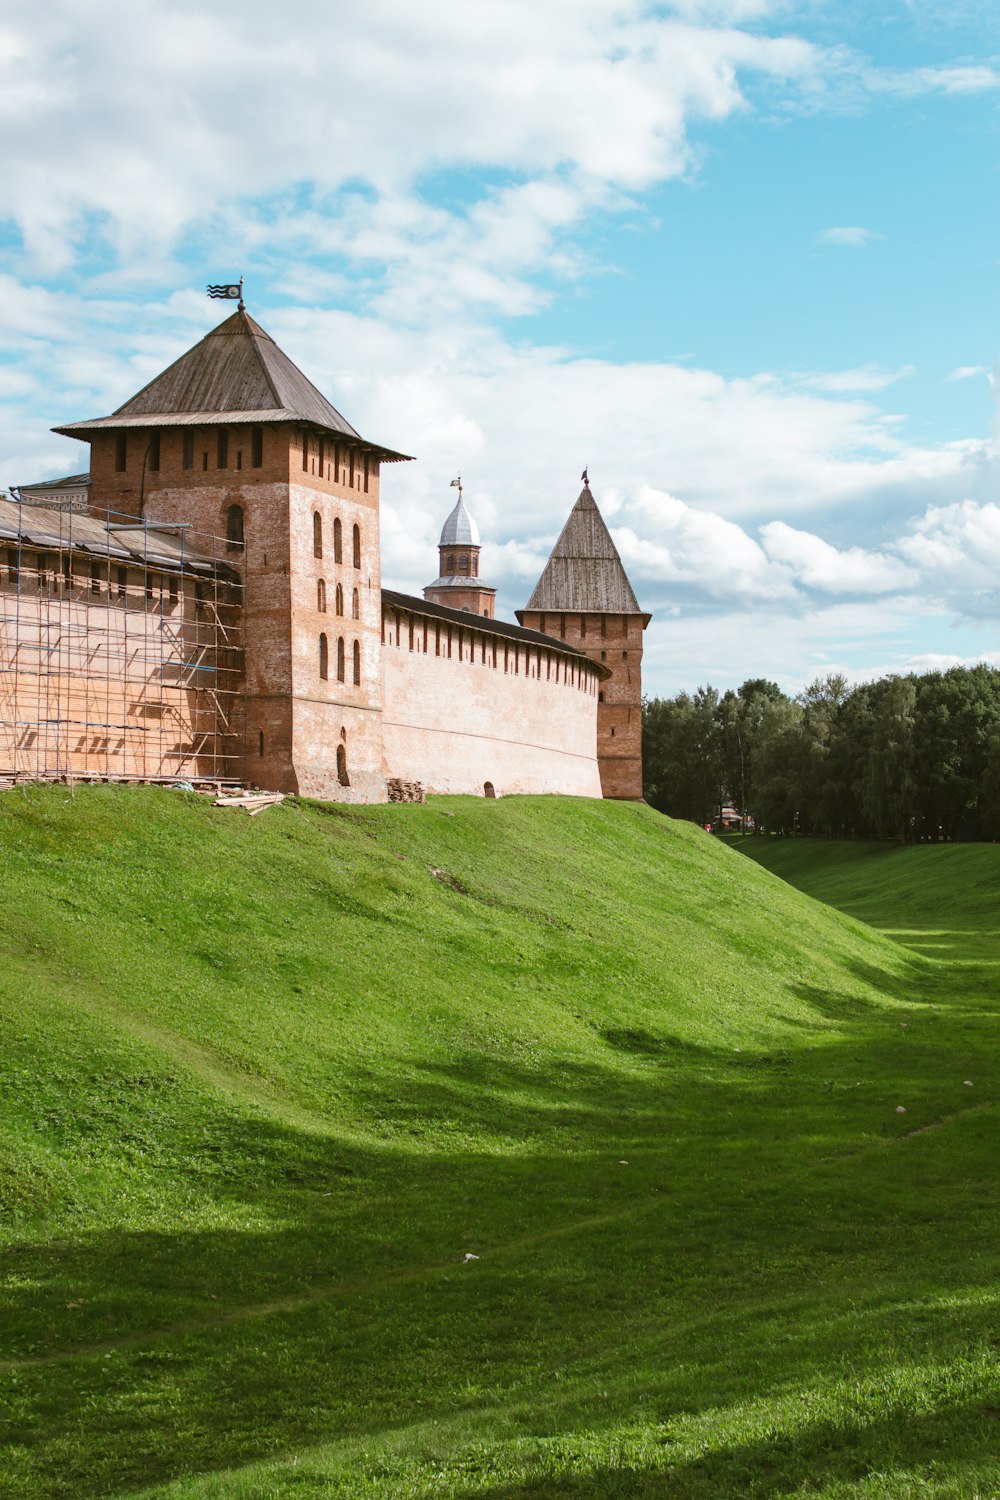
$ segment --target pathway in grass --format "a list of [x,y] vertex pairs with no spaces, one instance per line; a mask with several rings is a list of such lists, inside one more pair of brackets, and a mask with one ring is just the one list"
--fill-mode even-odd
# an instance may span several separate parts
[[9,914],[0,941],[5,1077],[0,1116],[4,1234],[3,1493],[36,1496],[567,1496],[990,1495],[998,1488],[993,1165],[996,1145],[989,1000],[954,972],[812,902],[697,831],[638,808],[531,798],[358,811],[288,804],[254,821],[220,813],[182,794],[114,789],[0,798],[0,893]]

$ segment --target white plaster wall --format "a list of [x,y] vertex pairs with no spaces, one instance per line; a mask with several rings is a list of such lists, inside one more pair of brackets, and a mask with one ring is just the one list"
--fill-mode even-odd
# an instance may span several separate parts
[[557,793],[599,798],[602,794],[597,758],[597,690],[589,675],[586,689],[542,677],[524,676],[523,658],[519,675],[504,672],[502,650],[496,668],[482,664],[478,638],[473,660],[469,660],[468,636],[465,631],[464,660],[409,649],[405,619],[399,646],[390,630],[382,650],[383,688],[383,734],[386,776],[420,782],[430,792],[482,795],[487,781],[492,783],[498,796],[520,793]]

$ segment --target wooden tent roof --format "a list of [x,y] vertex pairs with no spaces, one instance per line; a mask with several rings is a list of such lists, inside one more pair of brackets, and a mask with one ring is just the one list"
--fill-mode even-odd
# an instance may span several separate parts
[[302,422],[371,449],[390,462],[408,457],[364,440],[270,337],[245,311],[237,311],[109,416],[54,428],[57,433],[84,438],[100,430],[158,426],[197,426],[246,423]]
[[585,485],[554,547],[547,563],[524,610],[516,612],[520,619],[528,611],[628,614],[642,615],[647,625],[651,617],[642,611],[626,574],[617,550],[589,488]]

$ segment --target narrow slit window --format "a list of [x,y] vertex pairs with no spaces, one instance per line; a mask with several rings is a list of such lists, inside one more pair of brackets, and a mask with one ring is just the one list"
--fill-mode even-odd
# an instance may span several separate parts
[[321,578],[317,582],[317,611],[325,613],[327,609],[326,587],[325,580]]
[[355,569],[360,570],[361,566],[361,534],[359,525],[355,524],[353,527],[353,565]]
[[334,562],[339,565],[342,564],[342,524],[340,518],[336,517],[334,521],[333,533],[334,539]]
[[217,435],[217,469],[225,469],[228,467],[229,455],[229,436],[227,428],[219,428]]
[[361,653],[360,642],[355,640],[353,644],[352,651],[353,681],[354,685],[359,686],[361,683]]
[[335,589],[335,611],[336,615],[342,617],[344,613],[344,594],[342,585],[337,583]]
[[313,549],[314,557],[322,559],[323,553],[322,517],[318,511],[313,512]]
[[241,550],[244,545],[244,515],[242,506],[234,504],[227,509],[227,550],[232,551]]
[[183,451],[182,462],[184,470],[190,470],[194,468],[195,435],[193,431],[185,431],[183,435]]
[[328,680],[328,639],[326,633],[321,633],[319,639],[319,676],[321,680]]
[[352,618],[356,620],[360,620],[360,596],[358,588],[354,588],[352,594]]
[[344,639],[340,636],[337,643],[337,679],[340,683],[345,681],[345,644]]
[[127,439],[125,433],[120,433],[116,435],[115,446],[115,466],[116,472],[125,472],[127,465]]
[[253,427],[251,433],[251,467],[258,468],[263,467],[263,427]]

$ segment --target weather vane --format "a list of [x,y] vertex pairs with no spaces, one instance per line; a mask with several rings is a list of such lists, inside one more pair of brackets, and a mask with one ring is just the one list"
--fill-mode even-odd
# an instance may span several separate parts
[[581,476],[581,479],[584,485],[589,488],[588,465],[584,469]]
[[243,298],[243,291],[244,279],[241,275],[238,284],[229,284],[207,285],[207,296],[212,299],[233,300],[238,300],[238,311],[245,311],[245,304]]
[[451,481],[449,487],[457,487],[459,491],[459,499],[462,500],[462,482],[460,476]]

